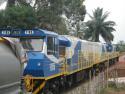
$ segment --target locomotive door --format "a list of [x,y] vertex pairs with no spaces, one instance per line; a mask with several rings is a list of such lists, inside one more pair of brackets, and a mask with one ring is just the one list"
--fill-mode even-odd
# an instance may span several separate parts
[[59,55],[59,46],[58,48],[59,45],[57,37],[49,36],[47,38],[47,55],[50,60],[56,63],[58,63]]

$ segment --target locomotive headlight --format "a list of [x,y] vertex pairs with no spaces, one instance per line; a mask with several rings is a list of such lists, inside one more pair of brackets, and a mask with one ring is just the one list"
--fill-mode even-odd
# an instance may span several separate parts
[[41,66],[41,63],[40,62],[36,65]]

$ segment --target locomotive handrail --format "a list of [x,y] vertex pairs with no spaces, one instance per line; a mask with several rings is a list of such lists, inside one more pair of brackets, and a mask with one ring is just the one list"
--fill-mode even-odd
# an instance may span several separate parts
[[[81,70],[86,69],[93,66],[93,65],[98,64],[101,62],[108,61],[108,60],[119,56],[119,53],[117,52],[111,52],[113,53],[106,52],[102,54],[99,56],[99,54],[95,52],[96,53],[94,53],[87,51],[77,51],[79,52],[74,54],[77,54],[78,58],[78,63],[75,63],[78,65],[78,69],[74,70],[70,70],[72,71],[68,70],[68,64],[64,65],[66,66],[66,74],[69,74],[80,71]],[[68,54],[72,56],[72,52],[73,53],[71,49],[68,53]],[[85,57],[85,61],[84,59]],[[88,57],[88,61],[87,59]],[[72,60],[71,61],[72,63]]]

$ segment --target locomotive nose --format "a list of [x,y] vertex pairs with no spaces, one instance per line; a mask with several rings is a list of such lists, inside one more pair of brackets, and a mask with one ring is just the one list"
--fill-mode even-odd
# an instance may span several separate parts
[[28,60],[35,59],[40,60],[44,58],[44,54],[40,52],[29,51],[28,53],[27,51],[27,56]]
[[33,52],[29,51],[31,52],[27,52],[27,64],[24,70],[24,76],[27,75],[37,76],[40,75],[42,76],[43,75],[42,71],[43,72],[42,68],[43,70],[42,66],[43,68],[43,62],[42,62],[44,58],[44,54],[43,54],[40,52]]

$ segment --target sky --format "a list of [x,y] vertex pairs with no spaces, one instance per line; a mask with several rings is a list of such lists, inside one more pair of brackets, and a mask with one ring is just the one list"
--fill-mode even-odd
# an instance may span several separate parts
[[[111,20],[116,22],[116,26],[115,27],[116,31],[113,33],[115,38],[114,39],[113,43],[117,43],[118,41],[123,40],[125,41],[125,11],[124,13],[125,7],[125,0],[85,0],[85,3],[84,3],[86,6],[87,12],[90,14],[92,14],[92,10],[93,10],[98,7],[105,9],[103,10],[106,11],[110,12],[109,16],[107,20]],[[88,15],[86,15],[85,20],[86,22],[89,18]]]
[[[109,16],[107,20],[111,20],[116,22],[116,26],[115,27],[116,31],[113,33],[115,37],[113,43],[117,43],[118,41],[123,40],[125,41],[125,25],[124,27],[125,23],[124,25],[125,21],[125,11],[124,13],[125,7],[125,0],[85,0],[84,4],[86,5],[87,12],[90,14],[92,14],[92,10],[93,10],[98,7],[105,9],[103,10],[106,11],[110,12]],[[6,5],[6,2],[4,3],[0,6],[0,9],[4,9]],[[86,14],[85,21],[89,20],[88,14],[87,16]]]
[[5,9],[6,5],[7,2],[5,2],[0,5],[0,10],[3,9]]

